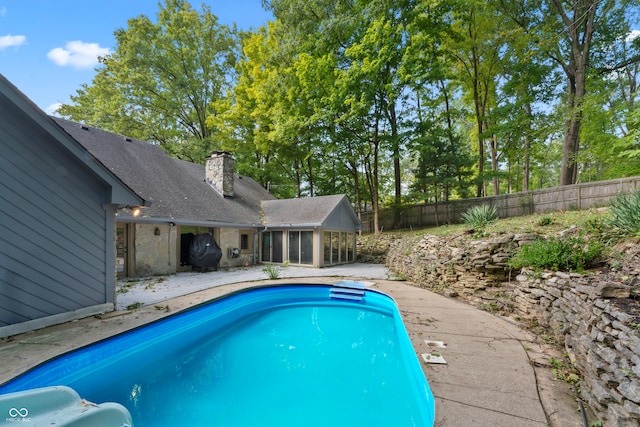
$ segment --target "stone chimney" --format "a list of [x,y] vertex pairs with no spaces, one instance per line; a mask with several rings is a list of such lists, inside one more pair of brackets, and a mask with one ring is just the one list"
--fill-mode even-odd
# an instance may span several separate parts
[[234,197],[234,160],[231,156],[231,154],[225,151],[214,151],[211,156],[206,159],[205,170],[205,180],[222,195],[230,198]]

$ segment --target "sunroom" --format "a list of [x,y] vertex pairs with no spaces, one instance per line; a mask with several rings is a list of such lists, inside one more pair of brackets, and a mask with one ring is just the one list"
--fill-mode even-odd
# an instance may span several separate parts
[[264,227],[261,238],[261,261],[265,263],[287,263],[300,266],[323,267],[354,262],[356,255],[356,233],[362,227],[346,195],[335,195],[310,198],[269,201],[263,201]]

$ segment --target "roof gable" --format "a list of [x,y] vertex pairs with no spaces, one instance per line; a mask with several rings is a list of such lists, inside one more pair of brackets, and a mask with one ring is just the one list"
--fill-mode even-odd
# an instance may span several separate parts
[[288,228],[315,227],[337,230],[358,230],[362,227],[346,195],[333,195],[316,197],[266,201],[262,202],[263,214],[263,225],[270,227]]
[[38,126],[51,136],[58,143],[67,150],[68,154],[86,166],[102,181],[111,188],[111,196],[107,203],[124,206],[129,205],[135,206],[144,204],[144,199],[138,195],[108,169],[76,141],[57,126],[52,119],[48,116],[3,76],[0,73],[0,110],[5,111],[11,109],[16,113],[20,110],[26,126],[29,121],[34,126]]

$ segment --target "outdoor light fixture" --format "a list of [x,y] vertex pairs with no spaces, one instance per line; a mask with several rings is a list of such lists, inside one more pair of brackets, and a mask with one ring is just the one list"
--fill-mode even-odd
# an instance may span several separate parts
[[132,207],[131,209],[131,213],[133,217],[137,217],[140,216],[141,212],[141,208],[139,207]]
[[161,228],[156,227],[154,230],[154,235],[159,235],[161,234],[160,229]]

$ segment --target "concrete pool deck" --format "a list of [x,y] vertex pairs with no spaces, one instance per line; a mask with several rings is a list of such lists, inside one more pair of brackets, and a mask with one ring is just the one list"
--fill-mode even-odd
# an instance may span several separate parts
[[[141,307],[135,310],[121,310],[101,316],[92,317],[6,338],[0,340],[0,384],[24,371],[55,356],[234,291],[257,286],[292,283],[335,283],[343,279],[363,280],[372,288],[389,294],[397,302],[418,357],[427,353],[442,355],[446,361],[443,365],[421,363],[436,400],[436,426],[583,426],[568,384],[554,380],[548,365],[549,349],[532,335],[510,322],[462,303],[400,281],[393,280],[383,266],[355,264],[346,266],[321,269],[287,268],[281,270],[281,280],[263,280],[266,276],[258,267],[222,272],[177,274],[160,281],[156,278],[120,285],[127,292],[119,294],[119,306],[140,303]],[[447,348],[429,347],[424,340],[443,341]]]

